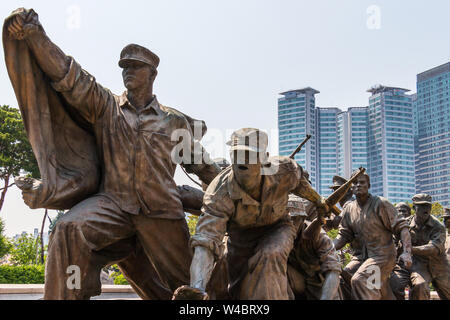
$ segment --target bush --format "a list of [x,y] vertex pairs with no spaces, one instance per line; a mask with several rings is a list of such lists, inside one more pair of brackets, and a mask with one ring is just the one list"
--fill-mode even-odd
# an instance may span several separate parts
[[45,274],[45,266],[43,265],[14,266],[7,265],[2,265],[0,268],[0,284],[44,284]]

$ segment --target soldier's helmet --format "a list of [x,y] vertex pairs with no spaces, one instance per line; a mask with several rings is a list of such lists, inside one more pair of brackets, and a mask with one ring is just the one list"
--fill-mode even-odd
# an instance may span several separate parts
[[307,213],[306,212],[304,203],[302,199],[296,195],[290,194],[288,199],[287,206],[288,211],[292,217],[300,216],[307,217]]

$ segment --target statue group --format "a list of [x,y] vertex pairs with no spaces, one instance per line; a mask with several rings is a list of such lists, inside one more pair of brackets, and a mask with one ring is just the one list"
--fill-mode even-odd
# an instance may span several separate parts
[[[122,95],[115,95],[102,86],[71,57],[66,54],[48,38],[34,10],[16,9],[4,22],[3,36],[6,65],[23,117],[26,130],[41,172],[41,179],[17,178],[16,183],[22,190],[23,198],[28,207],[68,210],[57,223],[50,237],[45,277],[45,299],[88,299],[101,293],[100,272],[103,267],[116,263],[137,294],[144,299],[326,299],[404,299],[405,288],[410,287],[409,299],[429,299],[431,282],[442,300],[450,298],[450,269],[445,227],[430,213],[432,198],[421,193],[412,198],[415,214],[411,216],[408,204],[392,205],[387,199],[369,194],[370,178],[362,167],[348,179],[333,177],[332,195],[325,200],[312,188],[306,171],[290,157],[270,157],[267,151],[268,137],[262,130],[246,128],[235,131],[229,141],[231,164],[213,162],[199,142],[206,131],[205,123],[159,103],[153,92],[153,84],[158,72],[159,56],[146,48],[132,43],[122,50],[119,61],[126,90]],[[175,185],[174,174],[177,165],[198,176],[204,186],[203,190]],[[190,236],[185,218],[185,211],[199,215],[195,235]],[[79,269],[80,281],[78,287],[68,286],[68,270],[74,266]],[[344,268],[338,251],[349,243],[352,259]],[[325,231],[338,228],[338,236],[333,241]],[[445,226],[449,228],[449,209],[445,216]]]

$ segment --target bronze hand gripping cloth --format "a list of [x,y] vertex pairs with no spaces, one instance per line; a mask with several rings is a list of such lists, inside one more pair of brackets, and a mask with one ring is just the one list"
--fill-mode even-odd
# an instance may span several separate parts
[[6,18],[3,28],[3,42],[6,66],[21,112],[26,132],[38,164],[41,176],[40,186],[36,191],[36,201],[32,208],[69,209],[82,200],[97,192],[99,186],[100,176],[99,164],[94,137],[77,117],[76,114],[69,114],[66,107],[66,101],[52,88],[50,79],[42,72],[27,45],[26,41],[20,41],[10,38],[6,27],[11,16]]

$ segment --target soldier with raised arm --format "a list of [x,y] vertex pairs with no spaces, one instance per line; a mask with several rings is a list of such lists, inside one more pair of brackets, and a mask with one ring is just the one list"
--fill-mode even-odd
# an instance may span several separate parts
[[232,299],[289,299],[287,273],[287,260],[295,239],[296,231],[286,207],[289,193],[293,193],[315,202],[321,210],[328,211],[329,209],[324,200],[312,188],[302,174],[302,168],[293,160],[288,157],[268,157],[266,151],[268,140],[267,134],[257,129],[245,128],[234,132],[229,143],[232,165],[217,176],[206,190],[202,212],[197,225],[196,234],[192,237],[191,244],[195,251],[191,267],[191,285],[178,288],[175,298],[182,296],[199,299],[206,297],[205,289],[210,279],[214,262],[223,255],[222,239],[228,233],[227,257],[230,283],[229,290]]
[[[48,38],[34,10],[17,9],[5,22],[3,37],[8,70],[24,117],[28,135],[35,151],[42,174],[44,168],[54,176],[56,181],[72,181],[67,191],[67,202],[58,203],[58,207],[72,207],[67,204],[76,204],[58,222],[50,238],[46,268],[44,299],[87,299],[101,293],[99,274],[103,266],[117,262],[141,298],[170,299],[175,288],[189,281],[189,268],[192,256],[189,246],[189,234],[179,193],[173,178],[177,164],[182,164],[190,172],[195,173],[208,185],[220,170],[217,166],[191,161],[202,149],[194,139],[194,120],[176,110],[162,105],[153,93],[153,83],[157,75],[158,55],[140,45],[130,44],[121,51],[119,63],[127,92],[117,96],[102,86],[71,57],[66,55]],[[91,175],[81,174],[74,180],[61,161],[70,166],[80,158],[66,159],[57,146],[44,155],[39,152],[49,144],[74,143],[81,138],[79,150],[92,139],[98,158],[98,184],[81,198],[72,199],[71,192],[77,192],[77,187]],[[32,186],[19,182],[23,189],[23,199],[31,208],[45,207],[48,199],[59,196],[58,191],[43,198],[44,189],[54,181],[47,177],[40,182],[35,181]],[[71,114],[62,123],[50,121],[58,130],[45,124],[38,132],[29,128],[37,122],[43,123],[63,109]],[[77,266],[81,278],[79,287],[67,286],[69,266]],[[89,134],[81,136],[66,135],[65,125],[76,118],[74,127],[83,127]],[[184,133],[183,149],[177,154],[172,152],[181,140],[172,138],[177,131]],[[53,138],[41,142],[39,135]],[[51,112],[37,110],[46,105]],[[200,138],[206,128],[202,122]],[[67,153],[77,146],[66,147]],[[61,142],[58,138],[66,136],[66,140]],[[52,131],[59,134],[50,135]]]
[[411,262],[411,242],[407,222],[404,218],[399,216],[394,206],[385,198],[374,196],[369,193],[370,183],[369,175],[363,174],[357,178],[353,189],[356,199],[344,206],[338,235],[334,242],[336,250],[343,248],[348,242],[353,244],[354,256],[350,263],[345,267],[343,272],[350,275],[351,291],[352,298],[358,300],[371,300],[394,299],[388,280],[396,262],[396,251],[392,235],[397,235],[402,241],[404,250],[400,258],[409,269]]

